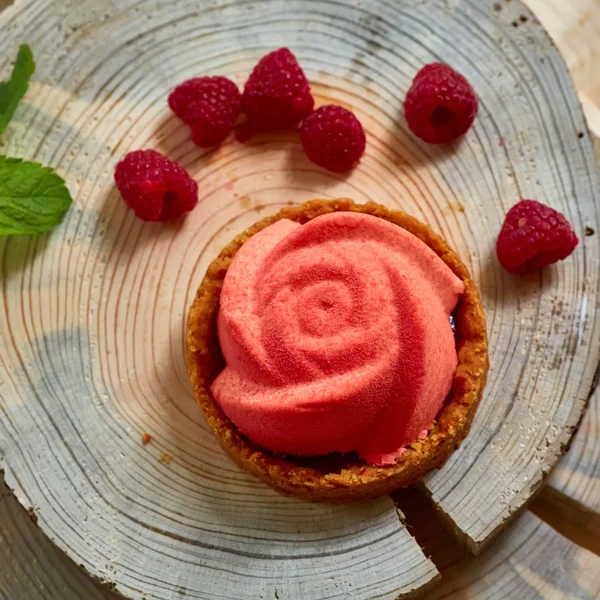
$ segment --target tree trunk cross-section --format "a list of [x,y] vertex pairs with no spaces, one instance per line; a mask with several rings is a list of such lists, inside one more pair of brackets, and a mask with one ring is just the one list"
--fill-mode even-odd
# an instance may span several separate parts
[[[570,439],[589,393],[599,355],[598,296],[598,235],[583,235],[587,227],[599,232],[598,177],[582,114],[562,59],[530,13],[517,3],[470,0],[319,0],[199,1],[19,0],[0,15],[0,67],[5,73],[21,42],[29,42],[39,65],[27,97],[0,143],[0,152],[58,166],[76,200],[64,223],[48,236],[0,238],[0,340],[0,466],[20,502],[37,518],[40,529],[77,563],[130,599],[393,598],[422,590],[437,580],[438,572],[406,530],[390,498],[358,505],[325,506],[280,497],[235,467],[223,453],[204,422],[190,392],[184,357],[184,327],[187,308],[209,262],[236,233],[285,205],[319,197],[347,196],[357,201],[374,200],[414,215],[441,233],[469,265],[480,287],[487,311],[492,366],[488,386],[471,434],[443,469],[428,476],[424,486],[465,547],[478,552],[536,491]],[[191,76],[222,73],[242,85],[253,65],[268,49],[290,45],[307,71],[318,104],[337,103],[352,107],[367,129],[369,149],[360,166],[346,179],[323,172],[307,162],[294,132],[259,136],[244,146],[231,140],[216,151],[201,152],[191,143],[187,129],[167,109],[165,96],[174,85]],[[481,98],[477,125],[461,143],[449,148],[429,147],[412,138],[401,114],[402,101],[416,70],[431,61],[447,61],[468,77]],[[151,146],[179,161],[199,182],[201,203],[185,220],[170,226],[143,224],[127,210],[111,182],[115,164],[128,150]],[[567,262],[519,280],[501,271],[493,256],[494,241],[507,209],[521,197],[534,197],[564,212],[581,238],[581,245]]]

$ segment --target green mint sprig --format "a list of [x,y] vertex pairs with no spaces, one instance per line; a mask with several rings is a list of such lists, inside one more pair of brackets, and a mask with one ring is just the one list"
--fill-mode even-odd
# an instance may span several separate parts
[[13,69],[11,77],[7,82],[0,82],[0,134],[5,131],[15,112],[20,101],[28,90],[30,79],[35,70],[35,64],[32,52],[28,45],[21,45]]
[[[0,235],[35,235],[49,231],[61,222],[72,203],[72,198],[63,179],[49,168],[37,163],[0,155]],[[19,103],[28,89],[31,76],[35,70],[35,63],[31,49],[26,45],[21,45],[10,79],[5,82],[0,82],[0,134],[4,132],[14,115]]]
[[0,235],[38,234],[49,231],[61,222],[72,203],[72,199],[64,180],[49,168],[36,163],[0,156]]

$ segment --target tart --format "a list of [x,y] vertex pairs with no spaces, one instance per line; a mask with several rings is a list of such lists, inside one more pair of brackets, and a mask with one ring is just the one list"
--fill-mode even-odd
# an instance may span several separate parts
[[[467,269],[443,239],[414,218],[371,202],[361,206],[347,199],[314,200],[259,221],[225,247],[209,267],[189,312],[187,335],[187,356],[192,389],[207,421],[220,443],[238,464],[280,492],[313,501],[345,502],[376,497],[415,483],[429,471],[442,466],[467,435],[485,385],[488,368],[486,325],[479,295]],[[254,322],[248,285],[242,279],[256,270],[252,261],[266,246],[282,255],[274,270],[261,273],[260,293],[269,303],[262,325]],[[410,273],[410,263],[399,265],[387,254],[398,238],[410,248],[425,245],[418,259],[425,277],[434,280],[433,297],[428,283],[415,292],[398,278],[419,283]],[[342,257],[354,247],[343,243],[357,230],[356,236],[371,236],[385,246],[378,267],[376,246],[372,265],[369,254],[349,268]],[[355,311],[355,271],[381,269],[390,282],[377,293],[365,288],[365,300]],[[413,368],[414,373],[436,372],[433,383],[415,379],[398,358],[411,344],[400,340],[405,333],[416,340],[415,357],[422,345],[433,349]],[[402,302],[420,312],[397,326],[386,310],[388,303]],[[452,313],[454,332],[451,341],[454,364],[438,349],[448,345],[448,312]],[[276,366],[263,363],[264,348],[254,346],[257,338],[266,340],[268,354],[275,357]],[[388,398],[407,387],[401,410]],[[254,236],[258,236],[239,255],[226,282],[229,267],[242,246]],[[336,304],[343,322],[322,312]],[[315,255],[323,239],[329,252],[327,258]],[[346,327],[345,348],[338,348],[341,327]],[[315,278],[309,295],[301,280]],[[324,303],[311,314],[303,314],[316,302]],[[420,344],[419,335],[428,336],[427,344]],[[410,329],[419,318],[423,326]],[[324,346],[330,334],[335,343]],[[297,263],[291,265],[286,249]],[[346,286],[336,285],[347,276]],[[293,294],[305,294],[299,302]],[[361,371],[363,360],[370,368]],[[440,326],[440,313],[447,322]]]

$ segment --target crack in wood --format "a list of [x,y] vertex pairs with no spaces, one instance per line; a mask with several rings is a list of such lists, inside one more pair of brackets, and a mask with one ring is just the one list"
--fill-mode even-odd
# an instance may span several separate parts
[[600,514],[550,486],[546,486],[543,491],[530,506],[531,511],[561,534],[568,538],[574,543],[600,556]]

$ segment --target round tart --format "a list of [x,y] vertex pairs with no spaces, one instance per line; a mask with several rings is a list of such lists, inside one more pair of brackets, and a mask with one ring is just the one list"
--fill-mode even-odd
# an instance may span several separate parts
[[[285,208],[276,215],[261,220],[227,245],[209,267],[190,310],[187,333],[187,352],[190,377],[194,393],[208,423],[224,448],[238,464],[280,492],[315,501],[345,502],[376,497],[412,484],[432,469],[441,467],[468,433],[486,381],[488,366],[487,341],[485,319],[478,291],[465,266],[445,242],[426,225],[399,211],[392,211],[374,203],[359,205],[347,199],[332,200],[313,200],[300,206]],[[236,253],[249,238],[281,219],[303,224],[323,215],[340,211],[366,214],[382,219],[411,233],[434,251],[437,255],[464,284],[464,290],[453,313],[458,362],[450,392],[437,416],[426,432],[402,450],[391,464],[382,466],[367,463],[355,454],[298,457],[270,451],[251,442],[225,414],[211,391],[212,384],[226,366],[220,344],[217,326],[221,292],[227,271]]]

